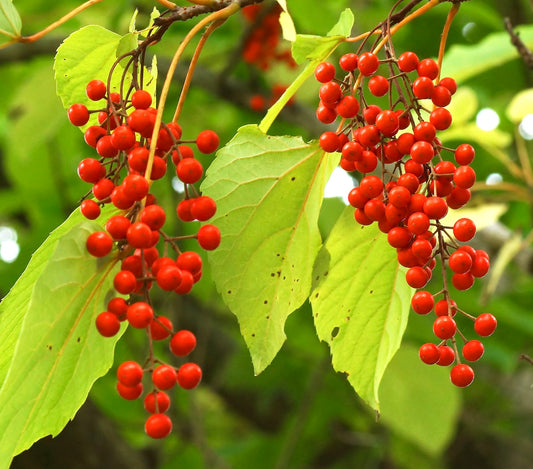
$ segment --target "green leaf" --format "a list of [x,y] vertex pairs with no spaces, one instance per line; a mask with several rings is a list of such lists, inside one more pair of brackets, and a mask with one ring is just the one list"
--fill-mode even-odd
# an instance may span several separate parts
[[461,395],[459,390],[451,384],[449,377],[449,368],[426,365],[420,361],[416,347],[403,345],[391,362],[384,375],[380,389],[381,401],[381,421],[399,435],[415,444],[430,455],[437,455],[444,450],[454,435],[461,408]]
[[355,20],[353,12],[347,7],[341,14],[339,20],[327,34],[327,36],[337,36],[350,37],[351,33]]
[[[518,57],[518,53],[511,43],[509,36],[507,32],[499,32],[491,34],[475,45],[455,45],[450,48],[444,59],[442,76],[452,76],[459,83],[481,74],[496,66],[500,66],[505,63]],[[519,33],[520,37],[529,48],[533,48],[533,26],[523,26],[515,29]]]
[[12,0],[0,0],[0,34],[7,36],[11,38],[16,38],[21,36],[21,19],[19,14],[15,6],[13,5]]
[[398,263],[395,250],[388,245],[386,237],[374,226],[361,226],[353,219],[353,207],[347,207],[333,228],[317,259],[313,275],[314,287],[311,297],[315,325],[319,338],[330,345],[333,366],[336,371],[346,373],[348,380],[360,397],[375,409],[379,409],[378,389],[385,369],[399,347],[406,327],[412,291],[405,281],[405,273]]
[[520,123],[523,118],[527,115],[532,113],[533,107],[533,88],[529,88],[520,92],[515,95],[509,104],[506,110],[506,114],[510,121],[516,124]]
[[325,60],[346,37],[350,36],[354,21],[353,12],[349,9],[345,9],[341,14],[339,20],[326,36],[306,35],[298,34],[292,46],[292,54],[295,61],[299,64],[307,60],[321,61]]
[[255,126],[244,126],[227,146],[220,150],[215,161],[210,166],[202,186],[202,193],[213,198],[218,205],[217,214],[212,222],[221,229],[222,241],[218,249],[209,254],[214,281],[226,304],[239,320],[241,331],[251,353],[255,374],[259,373],[269,365],[285,341],[284,325],[289,314],[300,306],[309,295],[313,262],[321,242],[317,224],[324,186],[338,159],[325,156],[317,144],[307,145],[300,138],[267,136]]
[[[95,107],[95,103],[89,100],[85,92],[87,83],[94,79],[99,79],[107,83],[109,71],[119,55],[137,47],[136,35],[131,33],[121,36],[100,26],[91,25],[80,29],[69,36],[58,49],[55,59],[54,65],[57,93],[61,100],[65,109],[75,103],[81,103],[87,105],[90,109]],[[114,72],[111,83],[111,92],[120,92],[120,84],[124,67],[119,65]],[[87,125],[93,125],[97,123],[95,113]],[[124,85],[126,90],[131,81],[131,77],[127,76]]]
[[452,140],[474,142],[479,145],[498,148],[504,148],[510,145],[513,139],[512,135],[507,132],[498,129],[494,129],[489,131],[483,131],[474,122],[453,126],[442,132],[440,136],[441,140],[445,142]]
[[77,209],[65,223],[55,230],[32,257],[29,266],[0,306],[2,350],[9,358],[2,357],[3,384],[0,389],[0,426],[3,430],[0,436],[0,467],[7,467],[12,457],[31,446],[35,441],[49,434],[57,435],[73,416],[85,400],[94,381],[108,371],[112,364],[114,345],[120,334],[111,339],[101,338],[94,325],[95,318],[105,307],[108,293],[112,291],[113,272],[118,269],[108,258],[96,260],[86,252],[85,241],[89,234],[100,227],[97,223],[85,221]]
[[450,104],[447,108],[453,117],[452,127],[459,127],[471,120],[474,117],[479,106],[479,102],[476,94],[473,89],[467,86],[459,87]]

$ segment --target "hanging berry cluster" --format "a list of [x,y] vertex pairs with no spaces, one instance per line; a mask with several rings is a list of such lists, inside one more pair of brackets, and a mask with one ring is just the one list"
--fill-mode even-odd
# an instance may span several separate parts
[[[420,347],[419,354],[423,363],[452,367],[450,377],[453,384],[462,387],[468,386],[474,380],[474,370],[460,360],[477,361],[484,353],[483,343],[476,339],[468,340],[456,324],[456,313],[473,321],[476,333],[482,337],[491,335],[496,327],[496,318],[488,312],[474,317],[458,307],[448,286],[449,277],[447,271],[451,270],[451,283],[456,290],[468,290],[476,279],[487,274],[489,267],[488,253],[465,244],[474,237],[476,226],[472,220],[462,217],[449,227],[441,222],[450,209],[458,209],[469,201],[476,174],[470,165],[475,155],[474,147],[464,143],[453,149],[444,147],[436,134],[448,128],[452,121],[451,113],[446,108],[456,90],[456,81],[449,77],[439,79],[440,71],[437,62],[430,58],[420,60],[414,52],[404,52],[397,59],[391,46],[386,51],[386,57],[380,60],[377,54],[370,52],[345,54],[338,60],[343,78],[336,78],[336,66],[325,61],[316,67],[315,76],[322,85],[319,91],[320,102],[315,113],[319,121],[331,125],[340,115],[342,119],[338,132],[326,131],[320,137],[320,146],[327,152],[341,152],[340,166],[348,172],[357,171],[363,174],[358,187],[353,188],[348,195],[349,202],[355,209],[355,219],[364,226],[376,222],[392,247],[396,249],[399,263],[407,268],[406,279],[410,286],[418,290],[410,302],[415,313],[425,315],[434,312],[433,331],[437,343],[426,343]],[[433,294],[423,289],[432,277],[438,259],[442,269],[442,289]],[[381,97],[388,105],[384,109],[370,100]],[[463,343],[460,354],[457,335]]]
[[155,151],[150,158],[152,138],[157,112],[152,106],[152,96],[146,91],[133,86],[124,94],[109,92],[105,83],[99,80],[91,80],[86,87],[86,93],[97,109],[90,110],[83,104],[73,104],[68,110],[69,121],[76,126],[84,126],[89,122],[90,114],[97,113],[99,125],[91,125],[85,130],[84,137],[87,144],[95,149],[97,156],[82,160],[78,167],[78,175],[83,181],[92,184],[92,198],[86,197],[81,204],[81,213],[91,221],[99,217],[102,205],[111,204],[120,212],[105,221],[105,231],[97,231],[89,235],[86,244],[88,252],[95,257],[102,257],[114,252],[122,267],[114,278],[114,288],[119,296],[110,300],[106,310],[97,316],[96,327],[102,336],[111,337],[118,333],[122,322],[126,321],[131,327],[146,330],[149,344],[149,356],[142,365],[135,361],[126,361],[117,368],[117,390],[122,398],[132,400],[140,398],[146,386],[150,389],[144,396],[144,407],[150,415],[145,422],[145,432],[152,438],[164,438],[171,432],[172,423],[166,412],[171,404],[167,391],[177,385],[184,389],[194,389],[202,378],[202,369],[194,362],[187,362],[178,367],[163,362],[154,356],[152,342],[168,339],[170,350],[175,357],[186,357],[196,347],[196,336],[189,330],[175,330],[171,319],[155,313],[150,298],[150,290],[154,284],[165,291],[181,295],[189,293],[202,276],[202,259],[196,251],[181,251],[178,243],[185,238],[196,238],[200,247],[206,250],[216,249],[220,241],[220,233],[216,225],[204,224],[195,235],[171,237],[162,230],[166,219],[165,211],[150,191],[152,182],[160,179],[166,174],[168,165],[173,164],[178,178],[184,183],[186,198],[177,205],[177,216],[184,222],[209,220],[216,212],[215,202],[210,197],[197,195],[193,185],[202,177],[203,169],[192,148],[184,143],[195,143],[200,153],[209,154],[216,150],[219,143],[218,135],[212,130],[203,130],[194,141],[181,141],[182,129],[176,122],[165,123],[159,131]]

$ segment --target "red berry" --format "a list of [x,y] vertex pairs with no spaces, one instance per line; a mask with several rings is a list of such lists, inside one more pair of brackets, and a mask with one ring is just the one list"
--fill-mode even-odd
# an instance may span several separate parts
[[467,272],[471,269],[473,262],[471,256],[464,251],[458,250],[451,254],[448,260],[449,266],[452,271],[456,273],[462,274]]
[[335,73],[335,69],[334,65],[328,62],[323,62],[318,64],[314,72],[316,80],[322,83],[327,83],[334,79]]
[[330,131],[326,131],[321,134],[319,141],[320,146],[324,151],[329,153],[334,152],[338,150],[340,145],[340,140],[338,135],[334,132]]
[[148,304],[144,302],[137,302],[130,305],[127,310],[127,319],[131,326],[135,328],[145,328],[149,325],[152,320],[154,315],[152,307]]
[[474,328],[477,334],[483,337],[489,336],[495,331],[497,324],[497,320],[492,314],[488,313],[483,313],[477,317],[474,323]]
[[369,76],[376,72],[379,66],[379,61],[378,57],[374,54],[370,52],[365,52],[359,56],[358,63],[358,67],[362,75]]
[[84,135],[84,139],[87,144],[94,148],[96,148],[98,140],[107,134],[105,129],[99,126],[91,126],[86,129]]
[[434,87],[431,97],[432,102],[436,106],[442,107],[446,107],[451,101],[451,94],[449,90],[445,87],[441,85],[438,85]]
[[143,391],[143,386],[141,382],[133,386],[126,386],[118,381],[116,387],[118,392],[121,397],[127,400],[133,400],[138,399],[141,395]]
[[165,390],[171,389],[176,383],[177,374],[175,369],[169,365],[164,364],[158,366],[153,370],[152,375],[152,379],[153,383],[158,389]]
[[117,292],[126,295],[133,293],[135,290],[137,285],[137,281],[135,276],[132,272],[125,270],[121,270],[115,275],[114,280],[114,287]]
[[96,327],[100,334],[104,337],[111,337],[115,335],[119,331],[120,327],[120,322],[117,316],[111,312],[106,311],[99,314],[96,319]]
[[440,356],[437,362],[437,365],[442,366],[448,366],[454,362],[455,358],[455,353],[453,349],[449,346],[445,345],[441,345],[438,347]]
[[462,165],[457,168],[454,173],[453,180],[457,187],[464,189],[470,189],[474,184],[476,180],[476,174],[473,168],[467,165]]
[[450,112],[446,109],[442,108],[437,108],[431,112],[430,117],[430,122],[434,125],[437,130],[444,130],[450,127],[452,120],[452,116]]
[[120,321],[125,320],[128,306],[124,298],[118,297],[110,299],[107,305],[107,310],[116,316]]
[[164,224],[166,219],[166,215],[164,209],[160,206],[156,204],[152,204],[147,206],[142,210],[140,220],[147,225],[153,230],[158,230],[162,228]]
[[193,251],[185,251],[179,255],[176,261],[176,264],[180,269],[189,271],[194,275],[202,269],[202,260],[201,256],[197,253]]
[[174,262],[171,263],[173,264],[165,265],[158,270],[156,276],[156,281],[160,288],[166,291],[172,291],[176,289],[180,284],[182,280],[182,271],[178,268]]
[[150,324],[150,334],[153,340],[162,340],[166,339],[170,335],[173,328],[173,325],[169,318],[162,316],[156,316]]
[[131,224],[130,220],[126,216],[116,215],[108,219],[105,226],[107,231],[112,237],[114,240],[125,239],[127,234],[127,231]]
[[472,369],[469,365],[463,364],[458,364],[453,367],[450,373],[450,378],[453,384],[459,387],[466,387],[470,385],[473,381],[474,377],[474,373]]
[[91,158],[87,158],[82,160],[79,164],[77,169],[78,175],[83,181],[90,183],[96,183],[102,179],[105,175],[106,171],[104,167],[98,160]]
[[210,130],[204,130],[197,135],[196,143],[198,150],[202,153],[207,154],[212,153],[218,148],[219,142],[219,137],[214,131]]
[[100,214],[101,210],[99,205],[95,201],[90,199],[85,199],[80,205],[80,211],[84,217],[90,220],[94,220],[98,218]]
[[159,439],[167,437],[171,433],[172,429],[172,422],[170,418],[166,414],[160,413],[155,413],[147,418],[145,425],[145,431],[148,436],[155,439]]
[[206,250],[214,250],[219,246],[221,238],[220,230],[214,225],[209,224],[201,227],[198,232],[198,242],[201,247]]
[[432,80],[438,77],[439,69],[437,63],[433,59],[427,58],[420,61],[417,67],[417,72],[420,77],[427,77]]
[[339,60],[339,64],[343,70],[347,71],[348,72],[353,71],[357,68],[358,64],[358,58],[357,54],[353,53],[347,53],[342,56]]
[[180,180],[185,183],[189,184],[193,184],[200,180],[203,173],[203,169],[201,163],[196,159],[192,158],[188,158],[180,161],[176,168],[177,175]]
[[384,77],[380,75],[375,75],[369,79],[368,87],[370,91],[373,95],[378,97],[383,96],[389,91],[389,84],[388,80]]
[[410,155],[413,160],[418,163],[423,164],[429,163],[433,159],[434,155],[434,150],[432,144],[426,141],[420,140],[422,141],[416,141],[412,146],[410,150]]
[[434,86],[432,81],[429,77],[421,76],[416,79],[413,83],[412,87],[413,93],[417,98],[422,99],[426,99],[430,98],[433,92]]
[[170,406],[170,398],[166,392],[160,391],[154,391],[147,394],[144,399],[144,406],[145,410],[152,414],[159,413],[163,413],[167,411]]
[[411,303],[413,310],[417,313],[422,315],[427,314],[433,309],[434,305],[434,299],[432,294],[427,291],[423,290],[415,293],[412,298]]
[[407,222],[407,226],[410,232],[416,235],[419,235],[424,233],[428,230],[430,225],[430,221],[429,216],[422,212],[415,212],[409,216]]
[[394,135],[399,129],[399,120],[397,115],[394,111],[388,110],[384,110],[379,113],[376,118],[375,123],[376,126],[383,135],[390,137]]
[[136,248],[148,248],[152,246],[152,231],[150,227],[146,224],[141,222],[136,222],[131,224],[127,231],[127,235],[126,236],[129,244]]
[[428,282],[429,278],[428,274],[425,269],[419,266],[414,266],[409,269],[406,273],[406,280],[409,285],[413,288],[421,288],[425,286]]
[[126,386],[134,386],[141,382],[143,375],[143,370],[140,364],[134,361],[127,361],[120,364],[117,370],[117,378],[119,382]]
[[421,346],[419,350],[419,356],[422,361],[427,364],[436,364],[440,357],[439,349],[435,344],[431,343],[426,343]]
[[471,273],[467,272],[465,273],[454,273],[452,276],[452,283],[454,287],[458,290],[462,291],[467,290],[473,286],[475,279]]
[[191,332],[187,330],[181,330],[174,334],[169,343],[170,350],[174,355],[182,357],[187,355],[191,353],[194,349],[196,345],[196,339],[195,335]]
[[93,101],[98,101],[104,97],[106,92],[106,86],[104,82],[100,80],[92,80],[87,84],[86,89],[86,93],[88,98]]
[[454,336],[457,329],[456,323],[455,323],[454,319],[449,316],[438,316],[435,320],[433,324],[433,331],[435,335],[439,338],[444,340],[449,339]]
[[185,363],[179,368],[177,378],[178,384],[183,388],[189,390],[195,388],[199,383],[202,377],[202,370],[197,364],[193,363]]
[[458,241],[465,242],[471,240],[474,236],[476,232],[476,227],[474,223],[471,219],[465,218],[461,218],[455,222],[453,228],[453,233],[455,237]]
[[435,314],[438,316],[447,316],[451,314],[451,316],[453,316],[457,313],[456,304],[454,300],[450,300],[450,310],[448,307],[448,301],[444,299],[438,301],[435,306]]
[[114,146],[111,135],[104,135],[100,138],[99,138],[96,144],[96,150],[98,154],[104,158],[112,158],[118,155],[118,148]]
[[143,199],[148,193],[150,185],[146,178],[144,176],[137,174],[130,174],[124,178],[122,185],[122,190],[125,197],[134,201],[138,201]]
[[481,358],[484,352],[484,347],[482,343],[478,340],[474,339],[467,342],[463,345],[462,352],[464,358],[469,361],[476,361]]
[[82,126],[86,124],[89,120],[89,112],[86,106],[82,104],[77,103],[70,106],[68,110],[68,117],[71,123],[76,126]]
[[86,246],[88,251],[92,256],[97,257],[103,257],[109,254],[113,246],[113,241],[110,236],[106,233],[101,231],[97,231],[89,235],[86,242]]
[[475,150],[471,145],[467,144],[462,144],[457,147],[454,154],[456,162],[460,165],[469,165],[473,160],[475,156]]
[[127,150],[131,148],[135,145],[136,139],[135,133],[127,126],[122,125],[114,129],[111,135],[111,142],[114,147],[119,150]]
[[419,62],[417,55],[412,52],[408,51],[403,53],[402,53],[398,59],[398,65],[401,71],[408,73],[409,72],[416,70]]
[[144,90],[136,90],[131,97],[131,103],[135,109],[148,109],[152,103],[152,99],[151,94]]
[[413,237],[411,233],[404,227],[394,227],[389,231],[387,235],[387,239],[390,245],[395,248],[405,248],[409,246]]
[[426,199],[423,207],[424,213],[431,219],[440,219],[444,217],[448,212],[448,208],[447,204],[445,200],[437,196],[431,196]]
[[[336,114],[340,115],[341,117],[350,119],[356,116],[359,110],[359,101],[353,95],[348,95],[343,97],[335,107]],[[327,106],[323,108],[328,109]],[[332,123],[335,119],[333,117]]]
[[111,179],[103,178],[93,185],[92,192],[96,199],[101,200],[107,199],[111,194],[115,186]]

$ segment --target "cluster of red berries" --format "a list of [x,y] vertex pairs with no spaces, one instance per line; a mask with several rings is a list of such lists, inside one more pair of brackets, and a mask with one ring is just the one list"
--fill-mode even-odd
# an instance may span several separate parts
[[[246,63],[255,65],[262,70],[268,70],[272,62],[282,62],[293,68],[296,66],[289,48],[280,52],[278,48],[282,34],[282,30],[279,20],[279,16],[282,10],[278,3],[272,7],[259,4],[245,6],[241,11],[245,19],[250,23],[257,23],[254,28],[246,39],[242,53],[242,58]],[[269,8],[265,15],[265,8]]]
[[[84,181],[92,184],[92,198],[85,197],[80,208],[83,215],[90,220],[98,218],[104,205],[111,204],[119,211],[105,222],[105,231],[96,231],[89,235],[86,244],[88,252],[95,257],[105,257],[114,250],[117,260],[121,262],[121,270],[114,276],[114,288],[119,295],[107,303],[107,309],[96,317],[96,326],[102,337],[116,336],[124,320],[133,328],[146,330],[150,346],[150,355],[143,366],[133,361],[124,362],[117,369],[117,390],[121,397],[129,400],[138,399],[143,393],[143,377],[151,374],[150,389],[144,399],[144,406],[150,414],[145,424],[145,432],[152,438],[163,438],[171,432],[172,423],[166,412],[170,404],[170,398],[166,392],[176,385],[188,390],[196,387],[202,378],[201,368],[191,361],[176,368],[153,357],[152,342],[169,339],[169,349],[175,357],[186,357],[196,346],[196,336],[188,330],[175,330],[171,319],[162,315],[156,315],[152,307],[149,293],[154,283],[163,290],[181,295],[189,293],[202,276],[202,259],[196,251],[180,251],[178,243],[182,239],[195,237],[202,248],[208,250],[216,249],[220,242],[220,232],[216,226],[208,224],[201,226],[196,235],[171,237],[162,230],[167,215],[150,191],[152,182],[163,177],[170,162],[174,164],[177,177],[184,183],[186,198],[177,205],[177,216],[183,221],[207,221],[215,214],[216,204],[210,197],[198,195],[193,185],[204,175],[202,165],[194,156],[193,148],[183,143],[195,143],[200,153],[209,154],[216,150],[219,143],[218,135],[212,130],[203,130],[194,141],[181,140],[182,128],[176,123],[163,124],[156,142],[151,142],[157,113],[152,106],[152,96],[143,89],[131,89],[125,97],[117,93],[108,93],[105,83],[99,80],[91,80],[85,88],[89,100],[102,103],[101,109],[91,110],[81,103],[73,104],[68,110],[69,121],[76,126],[85,126],[89,122],[91,114],[96,113],[99,125],[89,125],[84,133],[85,142],[95,149],[99,157],[83,159],[78,165],[78,175]],[[169,248],[175,255],[168,255]]]
[[[469,201],[476,174],[470,165],[476,153],[470,144],[461,144],[455,149],[445,148],[436,133],[451,126],[452,116],[446,108],[457,88],[455,80],[448,77],[439,79],[439,65],[431,58],[420,60],[414,52],[405,52],[397,58],[388,50],[387,57],[382,60],[372,52],[344,54],[338,62],[345,76],[337,80],[335,65],[327,62],[320,63],[315,70],[315,77],[322,84],[319,91],[320,102],[315,113],[320,122],[331,124],[340,116],[342,120],[337,132],[325,131],[319,141],[323,151],[341,153],[340,167],[350,172],[356,170],[364,175],[348,195],[349,202],[355,209],[355,219],[362,225],[377,224],[397,253],[399,263],[407,268],[406,281],[412,288],[421,289],[430,281],[438,258],[442,266],[443,288],[436,294],[421,290],[414,294],[411,305],[416,313],[424,315],[434,311],[433,333],[441,342],[424,344],[418,352],[423,363],[447,366],[457,362],[450,372],[451,382],[460,387],[469,386],[475,375],[470,365],[461,363],[455,334],[463,339],[462,357],[468,361],[476,361],[483,355],[483,344],[478,340],[467,340],[457,326],[454,316],[458,312],[474,321],[475,332],[482,337],[491,335],[497,326],[493,314],[485,313],[476,318],[458,308],[449,293],[447,267],[451,272],[451,284],[458,290],[468,290],[474,283],[475,278],[484,277],[490,268],[487,252],[460,243],[471,241],[476,231],[474,221],[463,217],[450,226],[441,223],[449,208],[458,209]],[[367,98],[383,97],[382,102],[387,102],[387,108],[368,103]],[[455,162],[442,158],[447,153],[453,154]],[[380,67],[387,70],[386,76],[379,74]]]

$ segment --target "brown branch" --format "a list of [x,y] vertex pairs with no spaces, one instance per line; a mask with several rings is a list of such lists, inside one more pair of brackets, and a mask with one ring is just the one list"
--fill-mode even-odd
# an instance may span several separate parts
[[518,34],[513,29],[510,18],[507,17],[504,19],[505,27],[511,38],[511,42],[517,50],[519,54],[528,68],[533,69],[533,55],[532,51],[528,48],[520,38]]

